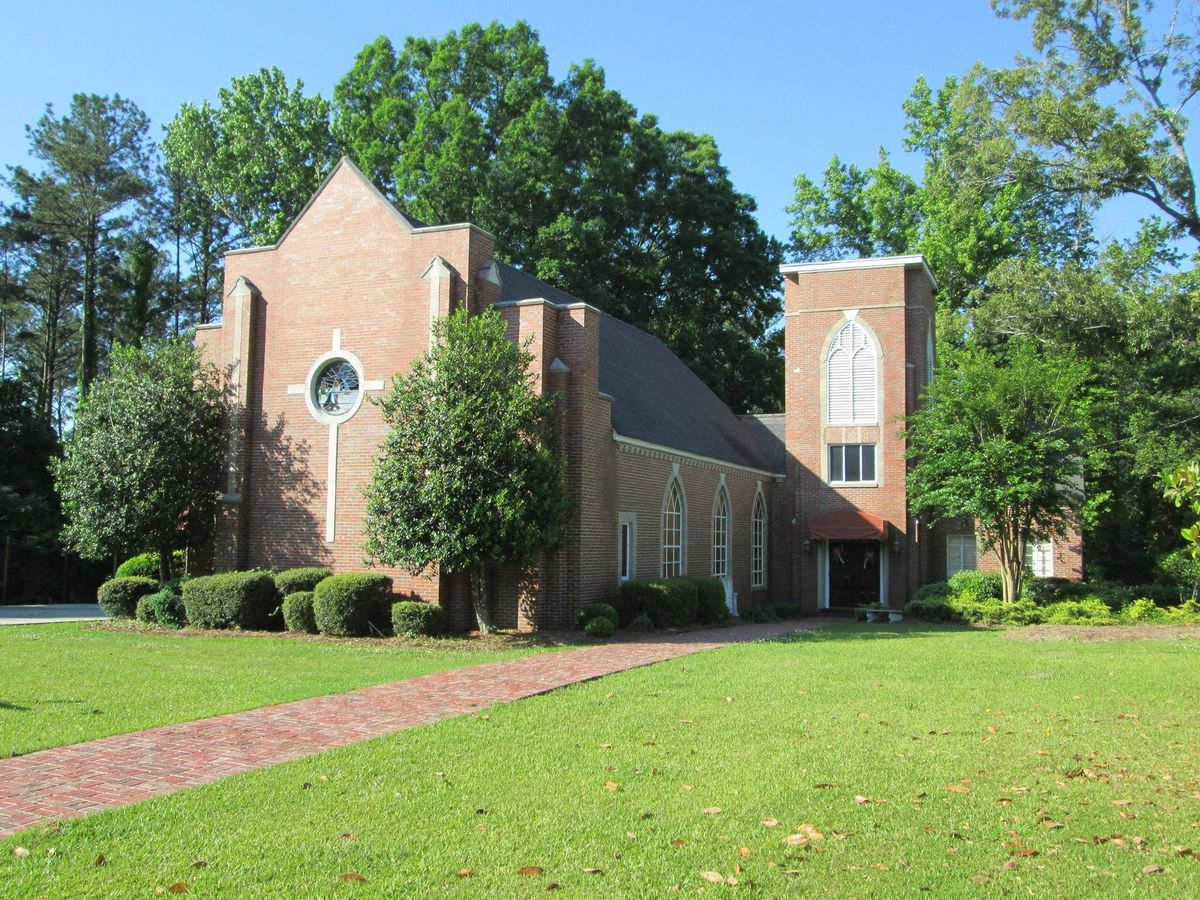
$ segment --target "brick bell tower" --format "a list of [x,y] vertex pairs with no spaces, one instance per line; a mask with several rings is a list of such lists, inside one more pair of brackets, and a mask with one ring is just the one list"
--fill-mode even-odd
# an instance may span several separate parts
[[794,594],[806,610],[844,609],[879,602],[901,610],[917,586],[929,580],[932,544],[924,524],[912,517],[906,493],[906,444],[902,436],[903,418],[914,410],[932,375],[936,282],[921,255],[782,265],[785,287],[786,441]]

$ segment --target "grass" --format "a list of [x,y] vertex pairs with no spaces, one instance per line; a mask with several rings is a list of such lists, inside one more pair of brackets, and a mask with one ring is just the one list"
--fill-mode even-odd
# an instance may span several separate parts
[[74,623],[0,627],[0,758],[126,732],[371,685],[462,666],[517,657],[541,648],[520,639],[491,641],[445,640],[418,645],[399,641],[335,642],[256,635],[208,636],[97,629]]
[[[141,895],[182,883],[192,896],[441,895],[525,896],[559,884],[563,895],[636,897],[683,892],[880,896],[1027,894],[1200,896],[1200,859],[1177,851],[1200,846],[1200,641],[1031,642],[949,627],[847,625],[784,641],[732,647],[629,672],[84,819],[33,829],[0,842],[0,891],[8,896]],[[738,880],[738,886],[710,884],[703,872]],[[806,846],[788,846],[785,836],[808,834]],[[524,865],[544,870],[527,878],[516,873]]]

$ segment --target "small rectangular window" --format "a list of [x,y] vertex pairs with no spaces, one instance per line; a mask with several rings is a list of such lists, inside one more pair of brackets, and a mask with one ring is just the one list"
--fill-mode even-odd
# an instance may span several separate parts
[[1054,572],[1053,557],[1053,543],[1049,540],[1027,542],[1025,561],[1027,567],[1031,569],[1035,577],[1053,577]]
[[636,516],[632,513],[620,513],[618,519],[618,580],[622,582],[633,579],[636,575]]
[[976,540],[974,534],[952,534],[947,536],[947,578],[960,571],[976,569]]
[[619,576],[621,580],[628,580],[629,576],[629,572],[630,528],[628,523],[622,523],[620,527],[620,547],[619,551],[620,559],[620,567]]
[[876,481],[875,444],[861,444],[843,445],[839,444],[829,446],[829,482],[834,483],[872,483]]

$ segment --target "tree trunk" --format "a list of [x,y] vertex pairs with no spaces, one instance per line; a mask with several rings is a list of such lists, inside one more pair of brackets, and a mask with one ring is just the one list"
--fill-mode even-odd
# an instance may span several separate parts
[[169,548],[162,548],[159,552],[160,583],[164,584],[173,578],[173,551]]
[[469,576],[471,597],[479,632],[483,634],[491,634],[494,629],[489,609],[486,588],[486,571],[485,566],[481,564],[470,571]]
[[1022,554],[1018,553],[1015,548],[1010,548],[1008,552],[1001,551],[1000,555],[1003,592],[1002,599],[1005,604],[1016,602],[1020,595],[1021,583],[1023,579],[1023,563]]

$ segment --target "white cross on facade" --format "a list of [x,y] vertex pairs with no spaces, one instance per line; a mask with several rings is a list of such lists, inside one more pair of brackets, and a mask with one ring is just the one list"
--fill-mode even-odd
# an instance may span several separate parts
[[[367,392],[383,391],[385,384],[383,380],[365,380],[362,364],[356,356],[341,348],[341,330],[335,327],[332,332],[331,349],[319,357],[313,364],[304,383],[288,385],[286,393],[303,395],[310,413],[329,429],[325,537],[327,544],[335,541],[337,460],[339,426],[348,421],[357,413]],[[351,377],[345,366],[353,370],[353,390],[350,385]]]

